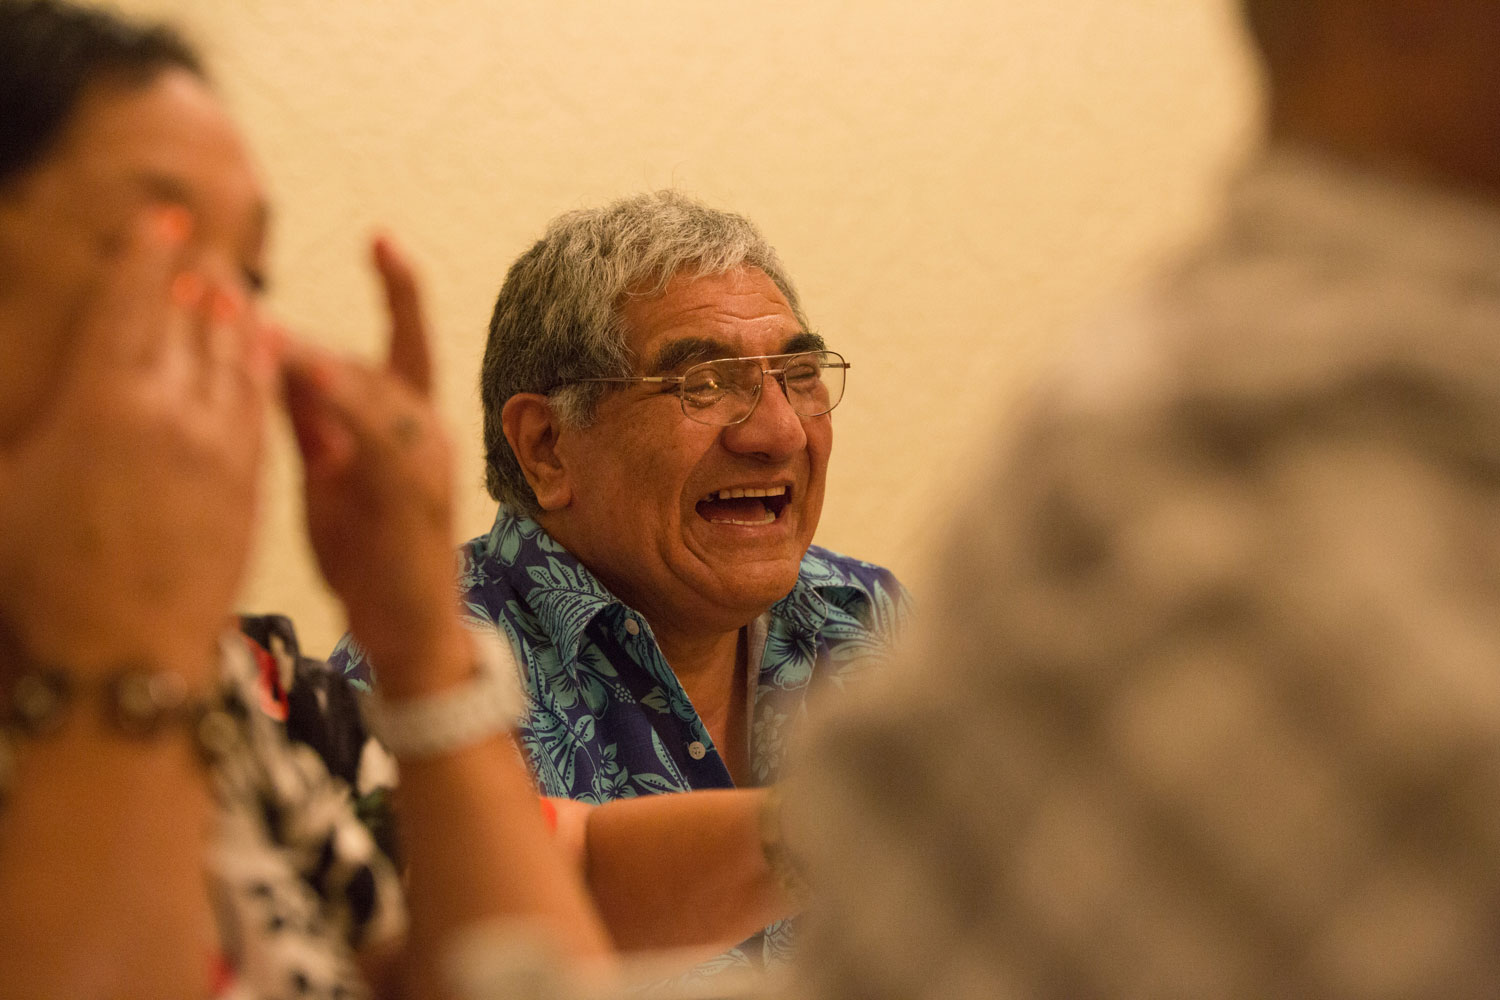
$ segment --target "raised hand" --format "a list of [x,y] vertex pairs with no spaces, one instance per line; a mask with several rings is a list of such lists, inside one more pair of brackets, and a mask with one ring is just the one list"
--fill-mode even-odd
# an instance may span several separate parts
[[[353,634],[369,652],[383,698],[390,702],[459,689],[473,677],[476,657],[459,619],[452,532],[452,461],[449,441],[431,405],[431,368],[418,288],[408,264],[387,241],[376,241],[373,258],[385,289],[391,321],[390,356],[382,366],[363,365],[300,345],[289,348],[285,369],[286,401],[304,457],[307,518],[312,543],[327,581],[344,601]],[[494,920],[534,920],[568,952],[593,957],[606,951],[606,939],[575,871],[550,842],[542,823],[534,787],[506,734],[498,731],[438,755],[402,760],[396,815],[407,868],[411,934],[398,971],[414,995],[447,996],[446,957],[458,938]]]
[[0,624],[25,656],[80,672],[143,664],[209,675],[215,638],[224,625],[243,572],[253,527],[265,410],[274,392],[277,338],[261,324],[227,266],[189,257],[190,218],[182,208],[158,206],[142,214],[79,315],[72,348],[50,401],[0,453]]
[[304,457],[307,518],[312,545],[326,579],[345,604],[353,631],[382,669],[381,682],[392,695],[401,691],[403,678],[390,676],[391,669],[451,645],[457,623],[452,528],[452,459],[450,443],[432,407],[428,335],[416,282],[409,265],[387,240],[375,242],[373,260],[383,284],[391,320],[389,358],[383,366],[365,365],[302,345],[289,345],[286,366],[286,403]]

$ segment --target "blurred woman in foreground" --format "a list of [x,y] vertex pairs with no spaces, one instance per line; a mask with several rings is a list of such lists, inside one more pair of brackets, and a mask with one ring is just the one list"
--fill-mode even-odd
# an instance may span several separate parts
[[[456,613],[452,578],[449,445],[430,408],[426,334],[411,272],[393,246],[377,241],[373,256],[391,314],[390,362],[368,368],[315,351],[277,330],[258,305],[268,214],[254,166],[192,53],[173,34],[57,3],[0,1],[0,726],[0,995],[29,997],[262,995],[352,996],[434,986],[441,948],[458,929],[490,917],[525,916],[550,924],[556,941],[582,955],[602,954],[606,940],[577,882],[550,846],[529,780],[506,742],[505,705]],[[254,668],[228,624],[254,527],[264,424],[280,393],[304,455],[308,525],[321,566],[361,642],[376,653],[391,714],[485,685],[488,717],[450,751],[403,760],[399,823],[408,870],[409,935],[395,878],[312,753],[294,748],[258,709]]]

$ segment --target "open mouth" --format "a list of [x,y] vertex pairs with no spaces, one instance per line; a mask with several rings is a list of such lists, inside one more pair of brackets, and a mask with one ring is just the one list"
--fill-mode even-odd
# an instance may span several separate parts
[[729,488],[712,493],[697,502],[696,509],[699,515],[711,523],[756,526],[772,523],[782,514],[791,502],[791,491],[786,485],[762,488],[748,487]]

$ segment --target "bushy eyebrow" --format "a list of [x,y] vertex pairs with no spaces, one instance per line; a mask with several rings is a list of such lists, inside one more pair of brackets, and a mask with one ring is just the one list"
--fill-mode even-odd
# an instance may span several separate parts
[[700,337],[688,337],[665,344],[644,370],[650,374],[664,374],[703,361],[731,356],[734,350],[723,341]]
[[783,345],[780,353],[798,353],[808,351],[821,351],[826,349],[826,343],[822,335],[809,331],[802,331],[788,339]]
[[[645,369],[646,374],[657,375],[678,370],[704,361],[738,356],[732,346],[721,340],[701,337],[688,337],[665,344]],[[801,331],[789,337],[783,344],[779,353],[787,354],[826,349],[824,339],[818,334],[808,331]]]

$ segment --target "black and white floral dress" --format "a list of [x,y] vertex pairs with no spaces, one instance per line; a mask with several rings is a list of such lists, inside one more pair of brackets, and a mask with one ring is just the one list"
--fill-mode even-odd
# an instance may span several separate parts
[[268,1000],[284,998],[360,998],[370,993],[353,960],[357,950],[391,943],[404,933],[406,919],[399,880],[394,867],[356,815],[348,783],[332,775],[316,751],[286,734],[286,651],[275,644],[276,656],[244,635],[232,635],[221,642],[224,707],[234,729],[210,766],[218,810],[207,866],[221,937],[217,995],[228,1000]]

